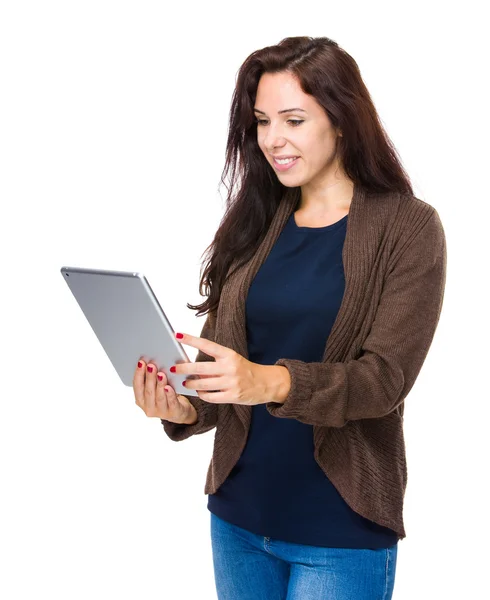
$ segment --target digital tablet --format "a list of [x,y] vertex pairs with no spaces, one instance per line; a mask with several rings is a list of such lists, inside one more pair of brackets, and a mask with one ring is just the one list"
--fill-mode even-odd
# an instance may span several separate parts
[[62,266],[61,273],[123,383],[132,387],[134,374],[138,360],[142,359],[147,363],[151,362],[166,373],[168,381],[178,394],[198,397],[197,390],[187,389],[181,382],[194,376],[172,374],[169,370],[172,365],[190,361],[183,347],[175,338],[175,333],[170,323],[144,275],[139,273]]

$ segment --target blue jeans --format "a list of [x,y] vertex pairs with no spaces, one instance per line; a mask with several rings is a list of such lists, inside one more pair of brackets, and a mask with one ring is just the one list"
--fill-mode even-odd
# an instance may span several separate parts
[[390,600],[393,594],[398,544],[386,549],[358,549],[321,547],[291,543],[260,536],[225,521],[211,513],[211,540],[216,588],[219,600]]

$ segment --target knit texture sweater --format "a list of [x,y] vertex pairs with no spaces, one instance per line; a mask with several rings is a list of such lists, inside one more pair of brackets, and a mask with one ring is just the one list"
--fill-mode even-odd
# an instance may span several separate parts
[[[281,357],[275,364],[288,368],[291,379],[290,391],[283,404],[270,402],[265,405],[269,413],[278,418],[296,419],[313,426],[314,458],[349,506],[360,515],[396,532],[400,540],[406,536],[403,518],[403,505],[407,481],[407,469],[403,425],[404,403],[417,378],[431,345],[439,320],[443,302],[446,276],[446,240],[441,220],[435,208],[414,196],[397,193],[371,193],[356,185],[350,207],[342,256],[345,275],[345,290],[338,314],[326,342],[322,362],[305,362]],[[252,280],[269,253],[292,212],[298,209],[301,195],[300,188],[287,188],[266,234],[253,257],[225,280],[217,311],[208,312],[200,336],[234,350],[248,359],[245,316],[245,300]],[[194,425],[181,425],[162,420],[164,430],[171,440],[180,441],[216,428],[213,453],[207,474],[204,493],[213,494],[224,482],[238,460],[247,442],[252,407],[238,404],[214,404],[189,396],[199,418]],[[199,350],[195,362],[215,359]]]

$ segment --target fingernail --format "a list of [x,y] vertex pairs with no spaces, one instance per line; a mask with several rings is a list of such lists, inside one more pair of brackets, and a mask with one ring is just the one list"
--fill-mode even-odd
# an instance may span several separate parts
[[153,368],[152,366],[148,366],[147,368],[148,372],[152,373],[153,369]]
[[141,368],[143,366],[141,362],[138,362],[138,368]]
[[162,381],[163,380],[163,376],[161,375],[157,375],[159,381]]
[[182,333],[176,333],[176,336],[178,339],[182,339],[184,337]]
[[183,384],[183,386],[186,386],[186,382],[184,379]]
[[164,388],[166,392],[169,392],[169,389],[166,385]]
[[170,372],[174,373],[176,372],[176,368],[177,367],[173,366],[171,367],[170,368]]

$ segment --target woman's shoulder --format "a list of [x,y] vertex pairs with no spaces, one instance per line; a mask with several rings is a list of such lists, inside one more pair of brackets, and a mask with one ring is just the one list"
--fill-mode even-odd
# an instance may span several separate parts
[[401,250],[414,245],[418,247],[426,245],[429,247],[444,245],[445,236],[444,229],[437,209],[427,201],[423,200],[412,194],[399,194],[399,200],[397,209],[394,213],[391,225],[391,230],[393,234],[393,251]]
[[398,230],[410,234],[422,228],[432,219],[433,221],[440,222],[440,217],[435,207],[428,202],[408,192],[393,192],[379,195],[377,201],[383,203],[385,212],[389,215],[389,222]]
[[401,201],[406,203],[422,214],[426,215],[430,215],[436,212],[436,208],[428,202],[419,198],[412,194],[406,193],[408,194],[400,194]]
[[[444,232],[440,217],[435,207],[428,202],[410,193],[392,192],[388,193],[377,194],[369,200],[377,207],[370,212],[370,230],[378,231],[379,241],[387,253],[395,255],[412,244],[416,239],[419,244],[422,236],[430,238],[437,243],[439,239],[444,237]],[[428,244],[431,240],[426,240]]]

